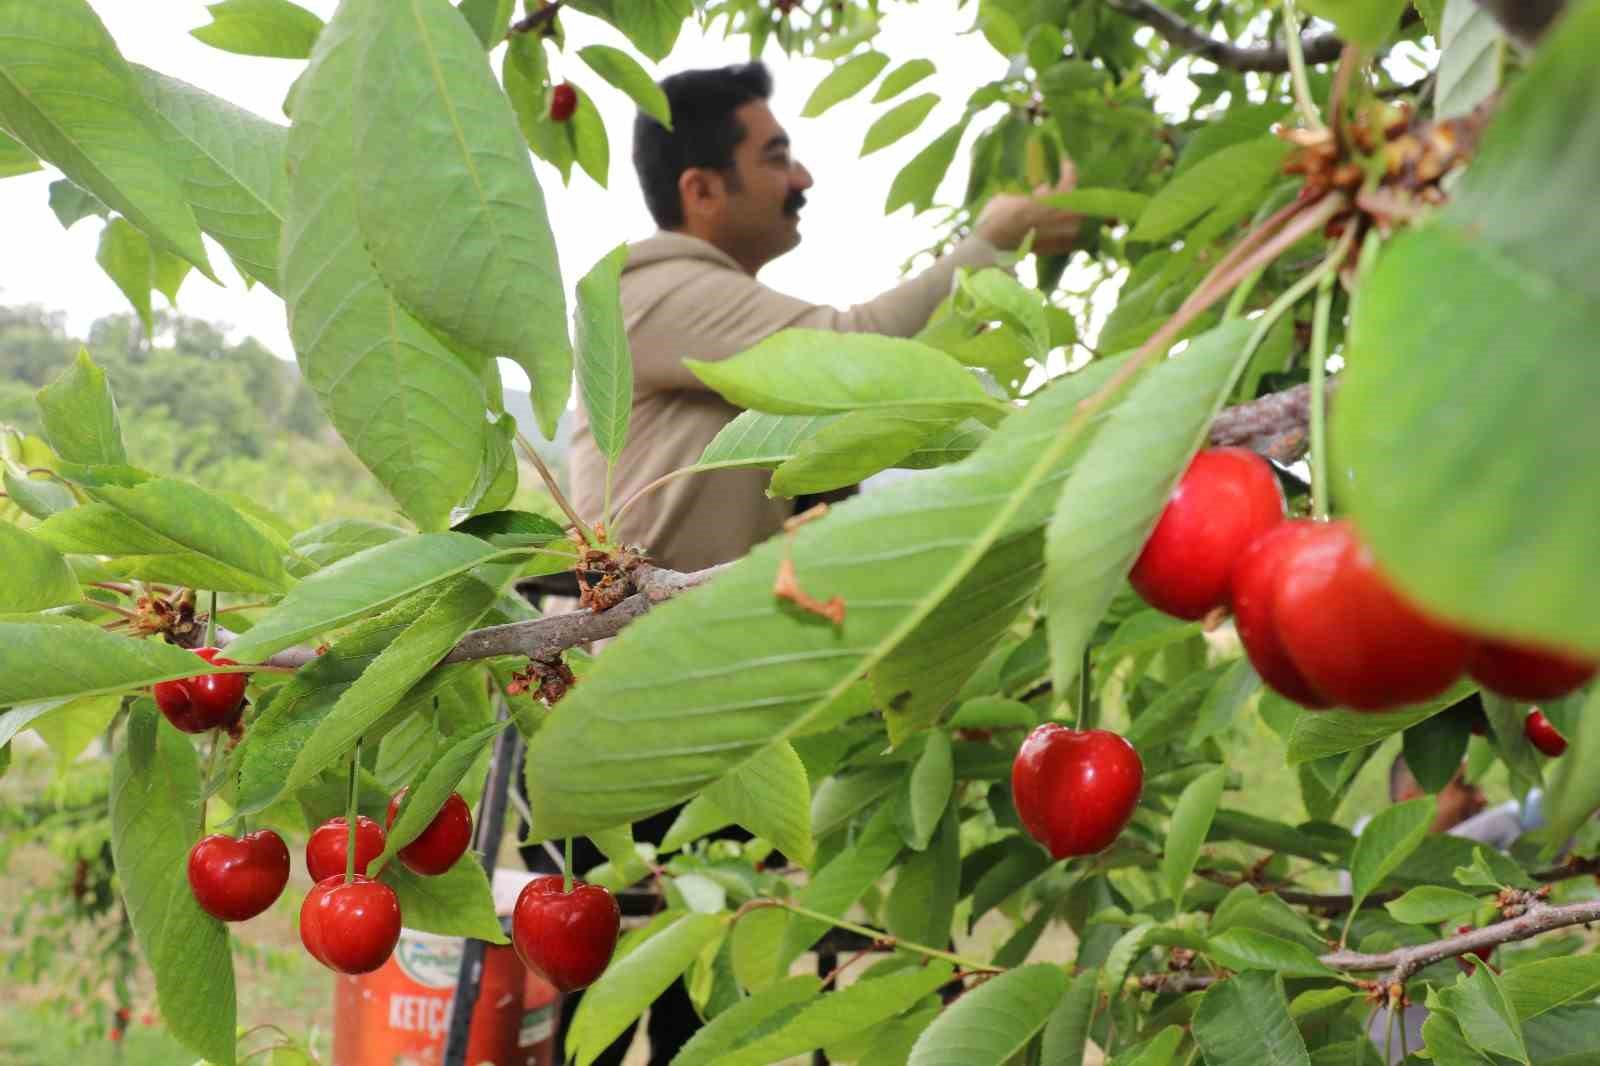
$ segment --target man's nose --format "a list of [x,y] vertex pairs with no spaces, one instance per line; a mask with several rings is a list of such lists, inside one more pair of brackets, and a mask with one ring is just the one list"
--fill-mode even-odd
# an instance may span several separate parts
[[798,162],[794,162],[789,182],[794,189],[801,191],[811,188],[814,184],[814,179],[807,169]]

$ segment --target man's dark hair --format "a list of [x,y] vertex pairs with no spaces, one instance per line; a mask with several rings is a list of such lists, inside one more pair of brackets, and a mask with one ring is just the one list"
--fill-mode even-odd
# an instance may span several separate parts
[[642,111],[635,120],[633,160],[649,211],[661,229],[675,229],[685,223],[677,181],[686,169],[693,167],[732,171],[734,150],[747,133],[734,116],[736,109],[752,101],[770,98],[773,78],[763,63],[753,62],[720,68],[686,71],[667,77],[660,84],[669,102],[673,126],[671,131]]

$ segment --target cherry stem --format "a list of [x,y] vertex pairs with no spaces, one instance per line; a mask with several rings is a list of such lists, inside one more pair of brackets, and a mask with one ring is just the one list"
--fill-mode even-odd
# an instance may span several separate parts
[[347,848],[344,878],[345,883],[350,883],[354,880],[357,845],[358,795],[361,741],[359,737],[352,752],[347,803]]
[[1325,387],[1329,324],[1332,300],[1332,286],[1337,271],[1327,270],[1319,283],[1312,325],[1312,336],[1310,352],[1310,384],[1309,437],[1313,515],[1319,519],[1327,519],[1330,509],[1327,470]]
[[539,474],[550,494],[587,545],[593,546],[595,539],[594,534],[578,515],[560,488],[553,474],[526,436],[519,429],[515,436],[516,441]]
[[571,837],[566,837],[564,843],[563,880],[563,893],[570,893],[573,888],[573,842]]
[[199,817],[199,832],[201,837],[205,836],[207,821],[207,809],[212,788],[211,784],[215,771],[216,764],[222,745],[222,728],[213,729],[211,736],[211,744],[201,784],[202,790]]
[[116,605],[106,603],[85,597],[81,602],[96,609],[114,613],[128,620],[137,620],[139,616],[136,612]]
[[626,500],[621,505],[611,519],[607,527],[608,531],[614,528],[624,515],[637,501],[657,488],[685,475],[700,472],[701,468],[691,466],[676,469],[661,476],[637,490]]
[[209,595],[209,611],[206,622],[204,638],[204,646],[209,647],[214,646],[216,626],[217,604],[217,593],[214,588]]
[[810,909],[790,901],[770,898],[756,898],[741,906],[740,912],[761,907],[778,907],[803,917],[811,918],[871,939],[877,944],[890,948],[899,949],[950,962],[964,970],[992,974],[1005,972],[1005,968],[968,959],[954,953],[898,938],[889,933]]
[[1307,124],[1313,130],[1323,129],[1324,125],[1313,98],[1310,87],[1305,59],[1301,44],[1299,20],[1293,0],[1284,0],[1283,5],[1287,52],[1296,105]]

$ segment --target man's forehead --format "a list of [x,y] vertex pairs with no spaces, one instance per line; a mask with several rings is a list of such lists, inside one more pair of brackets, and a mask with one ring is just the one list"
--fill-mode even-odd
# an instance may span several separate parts
[[735,112],[735,116],[745,131],[745,135],[740,147],[747,147],[758,152],[777,146],[789,145],[789,137],[764,100],[754,100],[740,106]]

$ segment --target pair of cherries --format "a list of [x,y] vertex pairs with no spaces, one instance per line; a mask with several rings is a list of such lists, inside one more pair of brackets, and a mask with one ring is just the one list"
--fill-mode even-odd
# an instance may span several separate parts
[[1434,698],[1466,672],[1490,691],[1520,701],[1557,698],[1587,683],[1599,665],[1547,650],[1475,636],[1428,616],[1393,588],[1347,521],[1284,520],[1284,497],[1269,463],[1243,448],[1201,450],[1181,479],[1129,577],[1147,603],[1177,617],[1194,620],[1231,605],[1238,633],[1255,670],[1273,690],[1310,709],[1342,706],[1361,711],[1383,711]]
[[[315,884],[300,910],[300,930],[303,944],[313,956],[335,971],[351,974],[369,972],[384,964],[398,940],[401,921],[398,898],[389,886],[366,876],[368,865],[385,849],[385,831],[369,818],[357,816],[356,875],[347,882],[344,877],[349,825],[343,817],[328,820],[313,833],[306,850],[307,867]],[[265,911],[279,897],[289,877],[289,852],[281,836],[271,830],[259,830],[237,838],[221,833],[205,837],[190,850],[187,871],[192,893],[203,910],[222,921],[245,921]],[[471,839],[471,814],[460,794],[452,793],[444,806],[418,838],[397,853],[401,862],[415,873],[432,876],[444,873],[465,853]],[[404,795],[405,789],[390,801],[387,822],[391,827]]]

